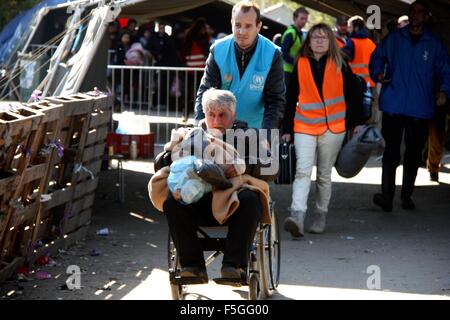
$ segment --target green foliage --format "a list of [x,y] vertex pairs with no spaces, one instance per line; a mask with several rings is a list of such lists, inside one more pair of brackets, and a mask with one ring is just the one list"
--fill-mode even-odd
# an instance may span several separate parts
[[18,14],[22,11],[24,11],[32,7],[36,4],[42,0],[0,0],[0,30],[11,20]]

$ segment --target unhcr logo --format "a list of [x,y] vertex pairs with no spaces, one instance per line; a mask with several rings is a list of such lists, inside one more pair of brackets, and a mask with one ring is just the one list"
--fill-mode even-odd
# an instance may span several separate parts
[[261,75],[254,75],[252,81],[252,82],[250,85],[250,89],[252,90],[259,91],[263,91],[265,81],[265,77]]

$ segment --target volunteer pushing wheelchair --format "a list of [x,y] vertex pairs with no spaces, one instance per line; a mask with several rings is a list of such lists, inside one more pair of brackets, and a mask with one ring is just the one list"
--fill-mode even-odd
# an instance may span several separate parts
[[[169,269],[173,298],[183,298],[183,285],[208,283],[206,265],[222,251],[223,257],[220,277],[214,280],[218,283],[241,285],[249,285],[249,299],[255,299],[263,295],[268,296],[277,288],[279,276],[279,248],[278,229],[269,191],[268,181],[273,180],[278,172],[278,167],[273,163],[267,140],[261,137],[261,130],[248,128],[246,123],[236,119],[236,99],[231,91],[210,89],[203,94],[202,105],[206,118],[202,127],[191,129],[181,128],[172,132],[171,141],[166,144],[163,152],[155,159],[155,174],[149,182],[149,195],[154,206],[165,214],[169,227],[171,241],[169,241]],[[202,227],[218,226],[228,226],[226,238],[211,239]],[[202,251],[216,251],[206,262]]]

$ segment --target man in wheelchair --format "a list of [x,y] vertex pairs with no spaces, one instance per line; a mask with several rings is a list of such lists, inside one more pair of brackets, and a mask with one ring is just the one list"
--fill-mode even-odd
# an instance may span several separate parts
[[[171,236],[177,250],[181,267],[180,277],[194,279],[196,283],[207,283],[208,279],[202,247],[197,234],[198,226],[209,226],[226,225],[228,228],[221,271],[221,278],[240,280],[246,271],[250,251],[259,222],[270,223],[269,202],[269,187],[267,182],[275,178],[278,172],[274,170],[267,137],[261,138],[261,130],[248,128],[247,123],[236,119],[236,100],[233,94],[228,90],[209,89],[203,96],[203,108],[206,118],[202,126],[207,137],[202,141],[208,144],[215,144],[211,159],[217,163],[223,147],[227,154],[236,154],[236,150],[242,151],[242,144],[244,140],[245,154],[238,154],[245,162],[245,171],[240,171],[241,165],[218,165],[224,174],[221,180],[220,174],[201,176],[212,185],[212,192],[207,192],[196,202],[188,204],[182,202],[177,194],[169,191],[167,180],[170,173],[170,165],[176,161],[180,154],[174,146],[183,144],[191,137],[189,133],[199,129],[190,129],[182,138],[172,135],[171,142],[165,145],[165,151],[155,159],[155,174],[150,181],[149,186],[150,199],[155,207],[166,214]],[[204,151],[205,143],[199,146],[189,141],[190,153],[199,148]],[[257,138],[257,152],[252,146],[256,141],[249,138],[252,134]],[[223,179],[230,184],[223,188]],[[244,135],[244,139],[239,138],[239,133]],[[225,142],[233,141],[232,145]],[[234,136],[230,140],[230,134]]]

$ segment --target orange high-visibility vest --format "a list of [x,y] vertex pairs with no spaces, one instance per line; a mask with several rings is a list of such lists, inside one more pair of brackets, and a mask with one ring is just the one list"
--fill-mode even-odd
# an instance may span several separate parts
[[204,68],[206,65],[207,55],[204,53],[202,48],[197,42],[193,41],[192,43],[191,50],[190,54],[185,56],[186,64],[187,67],[193,67]]
[[294,122],[294,132],[315,135],[321,135],[328,130],[334,133],[341,133],[345,131],[345,122],[346,106],[345,102],[343,78],[341,70],[337,70],[335,63],[329,58],[326,64],[322,89],[323,101],[321,98],[315,83],[308,58],[302,57],[298,59],[298,73],[300,92]]
[[336,41],[339,48],[342,49],[345,45],[345,41],[339,37],[337,35],[336,37]]
[[374,82],[371,79],[369,73],[369,64],[371,56],[376,47],[373,41],[368,38],[360,39],[356,38],[352,38],[354,45],[354,59],[349,63],[352,69],[353,73],[357,74],[365,79],[366,83],[369,82],[371,87],[375,86]]

